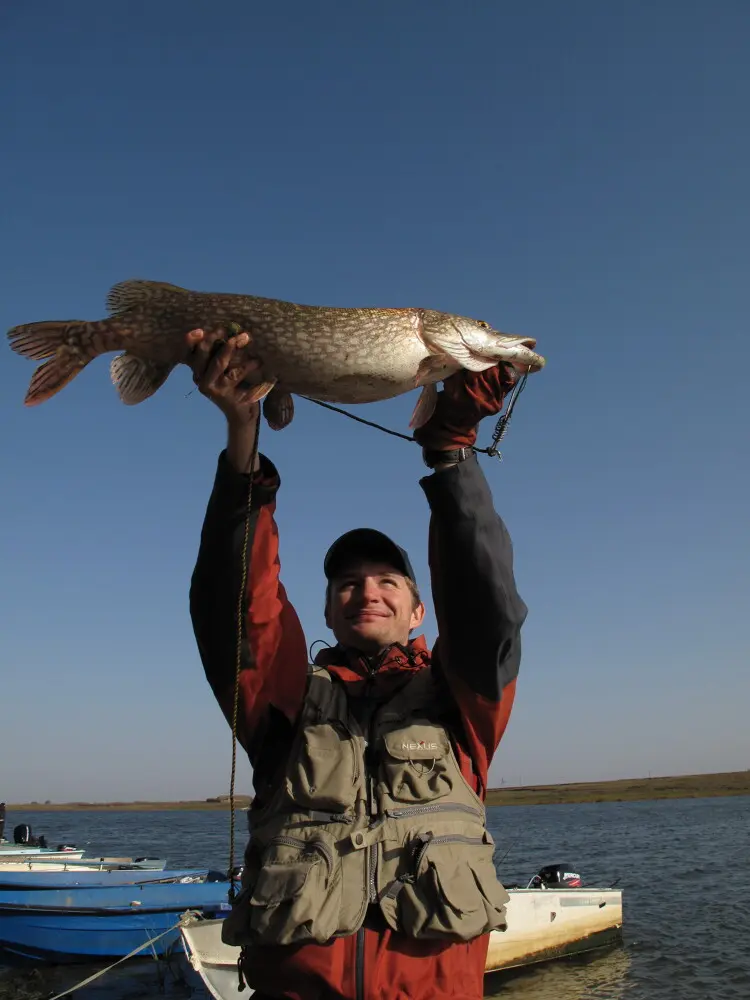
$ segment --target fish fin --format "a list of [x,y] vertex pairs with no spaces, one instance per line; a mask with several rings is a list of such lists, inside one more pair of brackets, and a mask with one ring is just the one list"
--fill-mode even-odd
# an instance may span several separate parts
[[188,290],[172,284],[141,279],[131,279],[118,283],[112,287],[107,295],[106,306],[111,315],[117,315],[143,305],[165,307],[185,296],[191,294]]
[[33,406],[45,401],[57,393],[81,371],[95,355],[86,353],[84,346],[86,328],[92,325],[82,320],[46,321],[16,326],[7,333],[11,348],[20,355],[35,360],[46,360],[34,372],[24,401],[26,406]]
[[12,350],[22,356],[36,360],[42,360],[53,357],[62,345],[74,346],[82,341],[85,328],[88,324],[82,320],[69,320],[67,321],[45,321],[21,325],[12,328],[7,334]]
[[245,382],[240,382],[240,386],[244,389],[253,389],[247,399],[247,403],[258,403],[267,396],[276,384],[276,378],[265,382],[257,382],[254,386]]
[[48,400],[68,384],[88,363],[91,358],[82,358],[61,348],[59,356],[54,357],[46,361],[36,369],[32,378],[24,401],[26,406],[33,406]]
[[114,358],[110,365],[111,378],[123,403],[127,405],[134,405],[143,401],[155,393],[166,380],[175,364],[160,364],[140,358],[126,352]]
[[414,382],[415,388],[439,381],[456,371],[459,366],[450,356],[444,353],[434,353],[426,356],[419,364]]
[[433,413],[437,403],[438,391],[436,383],[433,382],[423,387],[414,409],[409,425],[410,428],[416,429],[422,426],[429,420]]
[[291,393],[274,388],[265,398],[263,405],[263,414],[269,426],[274,430],[280,430],[286,427],[292,421],[294,414],[294,402]]

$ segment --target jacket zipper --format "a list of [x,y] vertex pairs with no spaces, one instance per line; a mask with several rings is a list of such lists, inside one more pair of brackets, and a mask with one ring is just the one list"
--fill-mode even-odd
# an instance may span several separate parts
[[364,926],[357,931],[356,942],[355,981],[355,988],[356,1000],[365,1000],[364,960],[365,931]]

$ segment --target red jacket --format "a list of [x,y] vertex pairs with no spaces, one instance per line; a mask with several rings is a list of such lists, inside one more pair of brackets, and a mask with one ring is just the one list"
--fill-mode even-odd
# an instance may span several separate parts
[[[428,476],[420,482],[430,505],[429,555],[433,600],[440,635],[431,653],[421,636],[404,648],[395,645],[376,665],[361,655],[335,647],[322,650],[315,659],[348,683],[352,699],[384,695],[429,663],[444,688],[454,749],[465,777],[481,797],[485,796],[489,765],[509,720],[520,659],[520,632],[527,610],[514,585],[510,536],[493,506],[491,494],[476,456],[452,468]],[[467,944],[415,941],[392,933],[373,909],[359,933],[324,944],[248,949],[243,964],[248,984],[265,995],[300,1000],[474,1000],[483,996],[483,975],[488,940],[486,936]],[[279,476],[265,457],[254,480],[251,546],[241,678],[238,738],[252,764],[256,806],[262,804],[283,773],[294,726],[304,695],[308,665],[307,646],[300,622],[280,580],[278,532],[274,516]],[[241,559],[248,477],[235,473],[222,452],[203,527],[190,596],[192,621],[206,676],[226,717],[231,720],[236,658],[236,597],[241,578]]]

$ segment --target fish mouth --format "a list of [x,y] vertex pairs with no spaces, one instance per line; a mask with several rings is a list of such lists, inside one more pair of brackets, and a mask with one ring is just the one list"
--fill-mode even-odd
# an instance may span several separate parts
[[518,336],[498,334],[499,341],[496,351],[490,356],[468,349],[477,362],[492,365],[502,362],[522,374],[531,373],[541,370],[545,365],[546,361],[544,357],[538,354],[533,350],[536,346],[536,338],[528,336]]

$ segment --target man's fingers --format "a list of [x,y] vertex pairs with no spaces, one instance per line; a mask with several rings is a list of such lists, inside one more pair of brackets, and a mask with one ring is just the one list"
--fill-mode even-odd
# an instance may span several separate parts
[[[230,338],[226,343],[216,342],[215,351],[207,362],[204,374],[200,381],[206,387],[217,387],[224,378],[233,385],[241,381],[247,375],[259,368],[260,364],[255,358],[237,359],[236,352],[242,350],[242,335],[236,338]],[[250,339],[245,338],[245,345]]]
[[190,349],[191,355],[189,362],[192,369],[194,382],[202,393],[210,396],[225,395],[229,392],[236,393],[238,384],[247,376],[260,368],[260,362],[256,359],[236,353],[243,351],[251,341],[251,337],[245,330],[228,338],[223,328],[207,332],[197,327],[186,335],[186,342]]
[[186,336],[186,341],[189,347],[193,350],[202,341],[205,336],[204,330],[197,328],[188,332]]
[[225,341],[217,338],[212,345],[212,350],[205,369],[205,379],[208,384],[215,384],[227,371],[232,361],[236,348],[236,337],[231,337]]
[[245,366],[235,366],[227,369],[224,374],[224,378],[235,385],[241,381],[246,373]]

